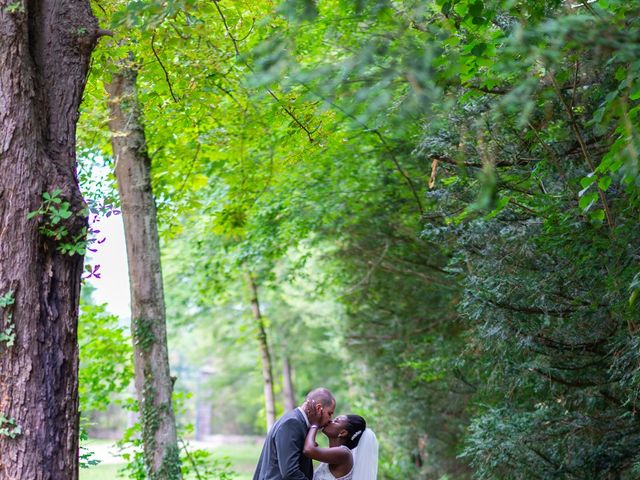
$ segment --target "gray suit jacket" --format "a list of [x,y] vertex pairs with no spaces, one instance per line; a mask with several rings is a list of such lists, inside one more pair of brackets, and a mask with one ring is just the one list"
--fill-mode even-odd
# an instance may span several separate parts
[[302,454],[304,443],[308,430],[303,413],[297,408],[283,415],[273,426],[268,433],[263,448],[254,476],[252,480],[312,480],[313,472],[312,460]]

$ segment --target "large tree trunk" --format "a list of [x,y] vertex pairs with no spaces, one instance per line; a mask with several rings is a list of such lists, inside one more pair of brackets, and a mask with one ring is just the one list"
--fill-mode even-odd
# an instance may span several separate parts
[[273,385],[272,365],[267,336],[264,320],[261,313],[258,295],[258,288],[253,274],[247,272],[246,277],[250,292],[252,313],[257,329],[257,338],[261,355],[264,391],[266,414],[267,430],[269,430],[275,422],[276,415],[275,412],[275,397]]
[[289,356],[286,353],[283,360],[283,397],[285,410],[293,410],[296,406],[295,392],[293,387],[292,372]]
[[[97,23],[86,0],[31,1],[0,0],[0,427],[9,433],[0,433],[0,479],[76,479],[78,475],[78,375],[77,318],[83,259],[81,255],[62,254],[59,249],[62,244],[82,242],[86,226],[86,215],[76,176],[75,132],[79,106],[87,75],[89,58],[98,36]],[[67,202],[73,215],[56,225],[66,228],[57,239],[44,231],[53,218],[49,213],[28,218],[28,212],[39,210],[43,204],[43,193],[59,191],[60,202]]]
[[111,83],[107,85],[110,113],[109,125],[112,133],[112,144],[115,161],[115,170],[119,191],[123,216],[131,291],[132,331],[134,350],[135,383],[141,416],[144,455],[150,479],[181,479],[179,453],[172,401],[173,382],[170,376],[165,320],[165,311],[156,210],[151,183],[150,172],[151,162],[148,155],[136,92],[136,71],[131,68],[125,68],[113,75]]

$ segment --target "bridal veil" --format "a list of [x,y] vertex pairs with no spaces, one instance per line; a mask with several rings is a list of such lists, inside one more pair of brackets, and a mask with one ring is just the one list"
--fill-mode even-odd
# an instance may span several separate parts
[[374,433],[371,429],[367,428],[363,433],[358,445],[353,451],[354,461],[353,476],[353,480],[376,480],[378,467],[378,444],[377,439]]

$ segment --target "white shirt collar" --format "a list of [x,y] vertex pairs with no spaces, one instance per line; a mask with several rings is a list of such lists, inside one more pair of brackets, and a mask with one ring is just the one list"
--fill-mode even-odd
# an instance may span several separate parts
[[301,407],[297,407],[302,413],[305,420],[306,424],[308,428],[310,427],[310,423],[307,416],[305,412]]

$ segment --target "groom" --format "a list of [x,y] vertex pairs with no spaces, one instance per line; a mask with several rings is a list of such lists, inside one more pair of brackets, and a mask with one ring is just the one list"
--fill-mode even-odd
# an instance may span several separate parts
[[312,480],[313,472],[312,461],[302,454],[305,439],[309,428],[312,424],[324,427],[332,418],[336,404],[335,400],[330,391],[325,388],[317,388],[308,394],[304,403],[299,407],[284,414],[273,426],[268,433],[263,448],[253,479],[254,480]]

